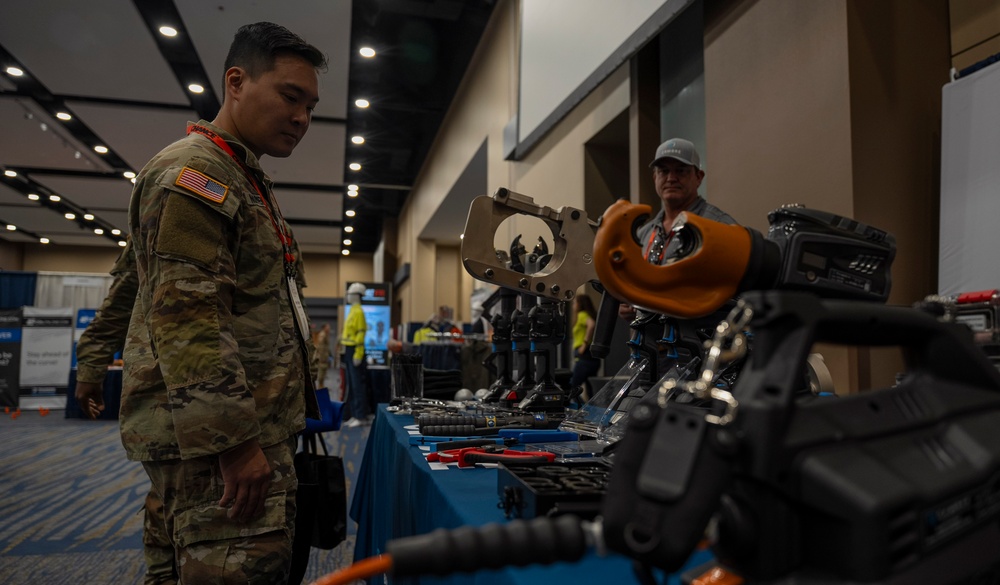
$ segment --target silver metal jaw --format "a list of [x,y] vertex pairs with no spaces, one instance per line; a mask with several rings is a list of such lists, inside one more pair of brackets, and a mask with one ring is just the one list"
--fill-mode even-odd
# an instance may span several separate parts
[[[531,197],[500,188],[491,196],[481,196],[474,199],[470,207],[461,248],[464,267],[475,279],[553,300],[572,300],[578,287],[597,278],[593,265],[593,246],[597,223],[588,220],[586,212],[580,209],[564,206],[557,209],[536,205]],[[531,274],[520,273],[509,268],[503,258],[499,257],[494,244],[495,233],[503,221],[514,215],[526,215],[541,219],[551,230],[554,246],[551,260],[542,270]]]

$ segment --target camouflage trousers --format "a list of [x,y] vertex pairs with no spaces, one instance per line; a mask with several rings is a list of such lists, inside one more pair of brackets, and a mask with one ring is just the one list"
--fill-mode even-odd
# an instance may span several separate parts
[[179,580],[186,585],[219,585],[240,584],[265,585],[286,583],[291,559],[295,517],[295,493],[297,485],[293,462],[296,440],[291,437],[282,442],[262,449],[272,471],[270,488],[266,497],[264,514],[248,522],[242,523],[227,518],[228,509],[218,506],[225,487],[216,456],[185,460],[146,461],[143,465],[156,491],[163,499],[163,528],[172,545]]
[[176,585],[178,581],[178,576],[176,571],[173,546],[165,527],[163,503],[156,489],[150,489],[145,501],[144,512],[144,530],[143,535],[144,555],[146,570],[143,581],[143,585]]

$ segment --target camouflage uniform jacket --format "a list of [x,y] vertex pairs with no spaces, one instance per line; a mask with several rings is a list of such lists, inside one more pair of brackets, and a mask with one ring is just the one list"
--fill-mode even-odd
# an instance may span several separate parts
[[[209,138],[194,132],[162,150],[139,173],[129,206],[129,225],[136,256],[139,288],[124,355],[125,366],[120,420],[122,440],[130,460],[186,459],[218,454],[255,437],[262,448],[275,444],[305,428],[304,414],[318,418],[318,408],[307,359],[312,353],[311,341],[304,341],[297,331],[286,279],[283,251],[272,217],[281,223],[271,191],[272,181],[262,172],[257,158],[232,136],[202,120],[198,124],[223,138],[254,176],[269,201],[264,202],[240,165]],[[305,283],[297,257],[299,296]]]
[[130,240],[111,270],[111,274],[114,278],[108,294],[93,320],[82,334],[77,346],[77,381],[102,384],[115,353],[123,349],[138,286],[133,247]]

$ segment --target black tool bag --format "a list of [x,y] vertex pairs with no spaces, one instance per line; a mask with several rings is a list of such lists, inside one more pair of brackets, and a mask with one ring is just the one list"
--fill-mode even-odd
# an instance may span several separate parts
[[313,547],[329,550],[334,548],[346,538],[347,517],[346,488],[343,460],[339,457],[330,455],[324,441],[320,438],[318,442],[322,445],[323,455],[318,452],[316,434],[307,434],[302,436],[303,450],[295,454],[294,463],[298,479],[296,527],[296,542],[307,542]]

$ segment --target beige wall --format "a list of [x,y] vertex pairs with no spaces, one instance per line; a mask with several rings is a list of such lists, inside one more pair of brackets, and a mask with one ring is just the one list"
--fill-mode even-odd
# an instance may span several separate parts
[[952,65],[956,70],[960,70],[991,56],[1000,53],[1000,3],[995,0],[949,0],[949,13],[951,29],[951,45]]
[[[813,0],[809,2],[761,0],[735,3],[706,26],[705,53],[707,139],[708,158],[713,161],[710,199],[748,226],[766,229],[766,213],[781,204],[797,203],[857,219],[895,234],[899,253],[893,267],[893,292],[889,302],[908,305],[935,290],[936,271],[940,104],[940,87],[947,82],[948,60],[947,5],[941,0],[866,2],[862,0]],[[838,388],[856,389],[888,384],[901,365],[895,353],[823,347]]]
[[23,245],[11,243],[0,240],[0,270],[23,270]]
[[[460,255],[436,253],[438,247],[432,242],[414,239],[437,209],[483,140],[487,138],[487,182],[490,194],[500,186],[533,197],[537,203],[556,208],[565,205],[584,208],[584,144],[629,106],[628,65],[623,66],[589,96],[521,161],[513,162],[503,160],[503,129],[516,112],[517,66],[517,2],[505,1],[499,3],[483,40],[449,112],[399,221],[400,263],[411,262],[411,280],[399,290],[403,305],[403,320],[424,320],[439,304],[448,304],[427,292],[434,291],[443,298],[451,294],[441,290],[433,275],[443,273],[450,282],[451,267],[444,267],[441,262],[458,262],[460,296],[456,301],[456,320],[470,320],[469,296],[475,283],[460,265]],[[512,218],[496,234],[495,245],[505,250],[516,235],[521,234],[523,243],[531,247],[539,234],[543,235],[544,224]]]

